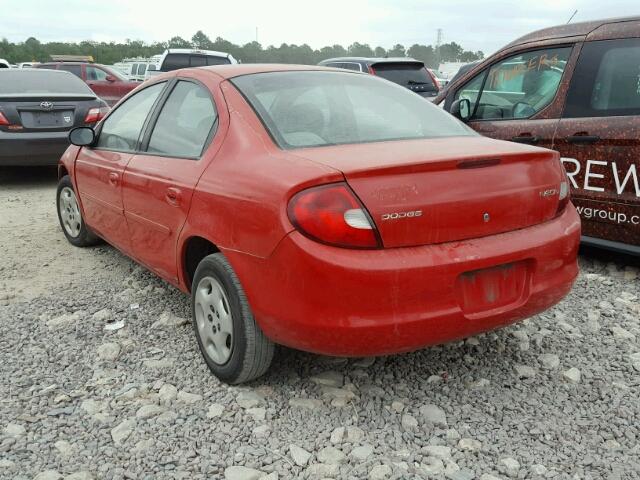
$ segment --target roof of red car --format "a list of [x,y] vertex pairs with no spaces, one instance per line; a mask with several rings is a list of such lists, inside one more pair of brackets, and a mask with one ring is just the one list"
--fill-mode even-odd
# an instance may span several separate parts
[[345,70],[326,67],[310,65],[269,64],[233,64],[231,65],[223,65],[204,67],[197,67],[201,69],[209,70],[217,74],[226,79],[249,74],[284,71],[308,71],[331,70],[349,73]]

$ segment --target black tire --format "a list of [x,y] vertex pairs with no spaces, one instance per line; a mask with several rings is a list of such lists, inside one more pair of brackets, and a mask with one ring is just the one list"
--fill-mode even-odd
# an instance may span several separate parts
[[[225,257],[220,252],[206,257],[198,264],[192,284],[191,300],[192,310],[192,323],[199,348],[208,367],[221,380],[230,384],[238,384],[250,381],[261,376],[268,370],[273,358],[275,346],[262,332],[256,322],[240,282],[233,269]],[[206,285],[209,279],[217,280],[227,298],[233,327],[233,333],[230,337],[230,357],[222,364],[216,363],[203,346],[203,340],[199,330],[196,315],[197,302],[195,297],[200,285]]]
[[69,243],[77,247],[85,247],[94,245],[100,242],[100,238],[93,234],[84,222],[79,208],[77,208],[77,212],[74,212],[75,217],[80,226],[77,234],[73,235],[73,234],[64,223],[61,210],[61,196],[66,189],[70,189],[74,196],[76,195],[70,177],[66,175],[59,180],[56,195],[56,209],[61,228]]

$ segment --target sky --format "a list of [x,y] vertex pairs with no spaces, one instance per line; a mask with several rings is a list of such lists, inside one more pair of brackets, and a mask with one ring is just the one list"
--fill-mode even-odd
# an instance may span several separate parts
[[240,45],[257,39],[264,46],[285,43],[308,44],[314,48],[335,44],[347,46],[355,41],[388,48],[398,43],[408,47],[414,43],[435,44],[438,29],[442,29],[443,43],[454,41],[468,50],[481,50],[488,54],[522,35],[537,29],[566,23],[577,8],[573,22],[640,14],[640,0],[524,0],[516,1],[494,0],[324,0],[312,2],[301,0],[260,0],[256,1],[182,0],[175,2],[152,0],[109,0],[93,2],[85,0],[0,0],[0,36],[19,43],[32,35],[41,41],[120,41],[131,39],[149,42],[167,40],[176,34],[188,39],[199,29],[213,39],[219,36]]

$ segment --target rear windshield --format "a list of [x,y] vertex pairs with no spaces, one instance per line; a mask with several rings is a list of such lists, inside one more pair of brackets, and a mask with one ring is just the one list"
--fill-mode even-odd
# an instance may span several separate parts
[[230,80],[239,89],[260,117],[270,134],[281,148],[292,148],[385,141],[395,140],[477,135],[472,130],[449,114],[408,90],[370,75],[351,73],[310,71],[261,73],[241,76]]
[[0,95],[15,94],[19,95],[24,94],[83,94],[95,96],[85,83],[74,75],[67,72],[63,72],[44,69],[13,69],[0,72]]
[[408,63],[404,62],[394,63],[390,62],[388,63],[379,63],[371,65],[376,75],[403,86],[424,86],[426,91],[438,91],[434,83],[423,64],[417,63]]
[[231,64],[230,60],[226,57],[207,55],[176,53],[168,54],[163,62],[161,70],[165,72],[183,68],[204,66],[211,65]]

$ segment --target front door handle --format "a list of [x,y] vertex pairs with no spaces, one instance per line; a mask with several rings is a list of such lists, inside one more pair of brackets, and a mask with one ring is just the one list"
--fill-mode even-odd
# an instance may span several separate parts
[[586,133],[578,133],[567,137],[567,142],[576,144],[583,143],[587,144],[590,143],[594,143],[600,140],[600,137],[596,135],[590,135]]
[[539,140],[540,140],[538,136],[534,136],[530,134],[523,134],[521,135],[512,137],[512,141],[519,143],[531,144],[535,144],[539,142]]
[[181,198],[181,190],[177,188],[173,187],[168,187],[166,193],[165,198],[167,202],[168,203],[173,206],[177,206],[180,204]]
[[119,174],[115,172],[110,172],[109,175],[109,183],[113,186],[117,186],[118,184],[119,178]]

